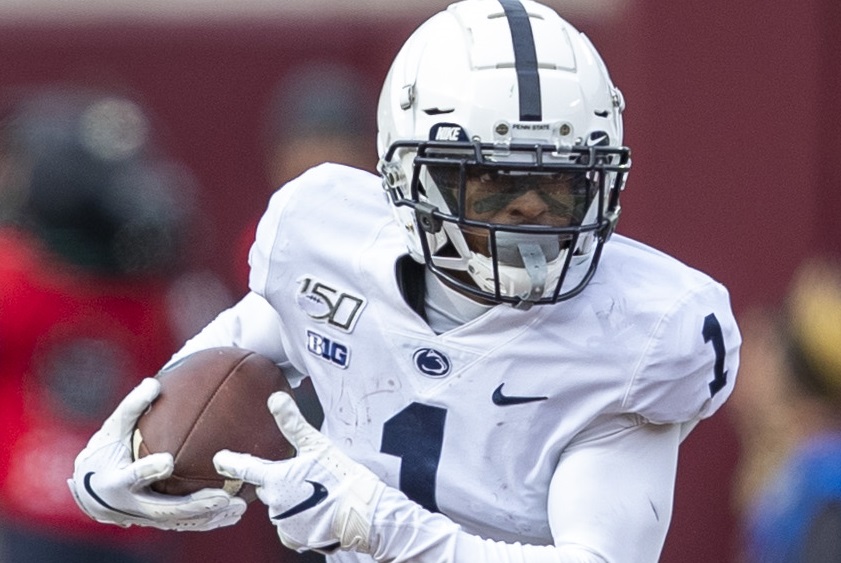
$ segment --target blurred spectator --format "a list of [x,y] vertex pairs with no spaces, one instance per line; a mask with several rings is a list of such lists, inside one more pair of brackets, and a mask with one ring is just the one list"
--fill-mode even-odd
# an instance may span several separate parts
[[747,563],[841,563],[841,265],[829,260],[811,260],[804,263],[794,277],[784,306],[778,311],[753,311],[741,320],[744,338],[740,379],[731,401],[732,412],[742,441],[742,454],[736,478],[735,500],[744,524],[743,552],[738,558]]
[[278,82],[267,109],[263,139],[268,182],[273,190],[315,165],[329,161],[374,171],[378,154],[374,145],[376,98],[377,92],[368,92],[359,72],[348,66],[335,63],[310,61],[291,70]]
[[[377,92],[369,92],[361,73],[346,65],[317,61],[309,61],[294,68],[283,76],[272,93],[268,104],[262,137],[267,185],[266,204],[270,193],[313,166],[326,162],[333,162],[373,171],[377,162],[375,121]],[[237,276],[243,288],[247,288],[248,265],[247,257],[255,233],[258,216],[246,227],[241,237]]]
[[[192,176],[184,167],[159,154],[150,117],[137,103],[121,95],[57,86],[19,95],[0,123],[0,465],[0,562],[138,562],[172,560],[162,556],[173,536],[145,529],[107,530],[80,512],[65,483],[76,453],[120,398],[143,377],[154,374],[183,339],[228,303],[207,304],[174,312],[170,307],[174,275],[183,271],[184,240],[194,214]],[[205,277],[205,290],[216,300],[223,292]],[[177,317],[184,326],[174,326]]]

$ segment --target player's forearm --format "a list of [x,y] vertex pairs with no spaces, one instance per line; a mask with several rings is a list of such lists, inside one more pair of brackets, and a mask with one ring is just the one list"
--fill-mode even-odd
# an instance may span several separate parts
[[506,544],[483,539],[462,533],[457,545],[454,562],[460,562],[513,563],[607,563],[607,559],[584,546],[574,545],[550,546],[541,546],[514,544]]
[[430,512],[410,501],[399,491],[389,488],[383,495],[378,506],[372,529],[373,543],[377,548],[373,556],[376,561],[427,563],[605,563],[606,559],[586,547],[574,545],[552,546],[540,546],[504,543],[487,540],[465,532],[456,524],[444,515]]

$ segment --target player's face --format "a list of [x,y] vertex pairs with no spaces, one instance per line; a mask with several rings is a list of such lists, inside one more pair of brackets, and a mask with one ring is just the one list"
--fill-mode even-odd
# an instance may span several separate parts
[[[542,174],[510,173],[501,173],[494,171],[479,171],[468,175],[465,196],[465,218],[499,225],[528,225],[558,227],[566,227],[580,224],[592,200],[591,184],[583,174],[563,173]],[[488,255],[488,235],[486,230],[466,227],[464,231],[469,245],[475,251]]]

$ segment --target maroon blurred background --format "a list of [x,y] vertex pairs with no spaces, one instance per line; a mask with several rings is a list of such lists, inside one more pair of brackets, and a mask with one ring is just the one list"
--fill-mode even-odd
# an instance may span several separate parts
[[[603,19],[572,14],[568,17],[597,44],[627,101],[626,140],[633,151],[634,166],[625,195],[620,232],[647,242],[713,275],[730,288],[737,315],[751,305],[780,298],[796,265],[816,250],[841,255],[841,180],[834,174],[841,166],[841,122],[837,94],[841,89],[841,3],[836,0],[675,2],[671,0],[629,0],[619,17]],[[199,180],[206,224],[192,260],[217,272],[240,294],[238,239],[242,230],[264,207],[269,189],[263,167],[260,131],[271,91],[287,70],[309,59],[344,61],[368,77],[372,160],[376,97],[392,56],[423,17],[376,19],[286,18],[279,16],[231,21],[99,21],[71,24],[45,20],[0,24],[0,90],[59,81],[109,86],[134,93],[163,125],[170,150],[190,166]],[[739,445],[724,413],[700,425],[683,447],[673,522],[662,560],[667,563],[730,562],[739,530],[728,498]],[[260,508],[250,511],[244,525],[207,534],[186,534],[182,541],[185,561],[275,560],[279,546]]]

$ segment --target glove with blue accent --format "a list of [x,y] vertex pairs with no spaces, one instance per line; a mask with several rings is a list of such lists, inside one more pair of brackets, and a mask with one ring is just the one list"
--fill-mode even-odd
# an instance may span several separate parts
[[159,494],[148,488],[152,482],[171,476],[174,466],[173,457],[167,453],[156,453],[132,462],[131,436],[137,420],[160,393],[160,382],[153,378],[146,378],[128,394],[76,458],[74,473],[68,484],[77,503],[84,512],[97,521],[127,527],[131,525],[147,526],[167,530],[187,530],[202,531],[235,524],[245,511],[248,504],[243,499],[232,496],[220,489],[205,489],[184,497]]
[[337,549],[352,550],[362,553],[374,553],[377,549],[371,531],[377,505],[387,487],[373,472],[351,459],[332,444],[330,440],[309,424],[303,417],[294,401],[286,392],[276,392],[269,399],[268,404],[280,430],[297,451],[297,456],[287,460],[272,462],[249,455],[224,450],[214,455],[214,463],[218,472],[224,476],[241,480],[257,485],[256,492],[261,501],[268,506],[270,517],[283,544],[297,551],[313,550],[327,553]]

